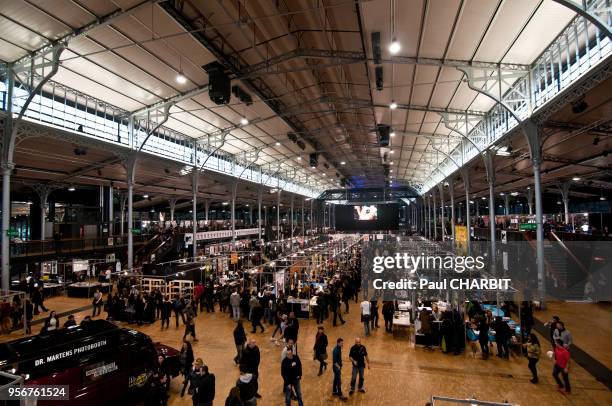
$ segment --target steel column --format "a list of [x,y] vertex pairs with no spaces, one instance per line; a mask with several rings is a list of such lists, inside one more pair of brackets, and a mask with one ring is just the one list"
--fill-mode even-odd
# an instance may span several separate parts
[[291,238],[293,241],[294,233],[294,196],[292,193],[291,198],[291,202],[290,211],[291,217],[290,221],[291,233],[290,231]]
[[455,243],[455,226],[456,222],[455,213],[454,190],[454,182],[453,178],[449,178],[448,182],[449,184],[450,203],[451,209],[451,231],[453,243],[453,246]]
[[197,252],[197,196],[198,190],[199,174],[197,169],[194,165],[192,176],[192,231],[193,235],[192,242],[192,253],[193,261],[196,262]]
[[108,235],[113,237],[114,233],[114,193],[112,184],[109,188],[108,212],[109,219],[108,226],[109,224],[108,231]]
[[431,195],[433,207],[433,220],[434,238],[437,242],[437,212],[436,203],[435,188],[433,188],[432,191]]
[[261,187],[259,187],[258,190],[257,200],[258,208],[258,217],[257,215],[258,223],[258,239],[261,240],[262,238],[262,205],[263,191]]
[[281,241],[280,221],[280,210],[281,194],[281,190],[279,187],[277,194],[277,204],[276,208],[277,214],[277,241]]
[[464,183],[465,188],[466,204],[466,219],[467,235],[467,239],[468,255],[471,255],[472,251],[471,242],[471,231],[470,208],[469,184],[469,169],[465,168],[462,172]]
[[446,240],[445,239],[445,213],[444,208],[445,210],[444,203],[444,183],[440,183],[439,186],[440,197],[441,205],[441,233],[442,241]]
[[236,216],[235,216],[237,188],[237,182],[233,182],[232,187],[232,195],[231,210],[232,242],[232,246],[235,247],[236,241],[236,227],[235,229],[236,221]]

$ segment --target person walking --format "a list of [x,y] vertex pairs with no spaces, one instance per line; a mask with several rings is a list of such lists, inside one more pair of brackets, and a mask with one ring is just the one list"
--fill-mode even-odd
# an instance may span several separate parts
[[564,322],[560,321],[558,321],[556,325],[556,328],[553,334],[553,338],[555,342],[559,339],[563,340],[564,345],[568,350],[572,343],[572,336],[570,332],[565,328]]
[[215,375],[209,372],[209,367],[203,364],[202,371],[202,375],[199,384],[195,389],[197,393],[197,406],[213,406],[213,402],[215,397]]
[[541,350],[539,340],[535,334],[531,333],[526,344],[528,363],[528,367],[532,374],[532,378],[530,382],[536,384],[539,382],[536,364],[539,360],[541,354]]
[[328,340],[327,336],[324,332],[324,327],[319,325],[315,340],[314,349],[314,355],[315,359],[319,361],[320,364],[319,369],[318,376],[321,376],[323,374],[323,370],[327,368],[327,364],[326,360],[328,356],[327,352]]
[[295,347],[294,350],[295,355],[298,355],[298,350],[297,343],[299,332],[299,322],[295,316],[294,312],[290,312],[285,329],[283,333],[283,336],[287,341],[291,339],[294,343]]
[[240,393],[240,389],[236,386],[232,387],[234,388],[231,388],[229,393],[225,401],[225,406],[244,406],[244,404],[241,399]]
[[393,331],[392,329],[393,327],[393,317],[395,309],[394,307],[394,303],[391,301],[386,301],[383,303],[382,312],[385,324],[385,331],[389,333]]
[[510,328],[506,322],[502,320],[502,316],[496,316],[494,324],[495,338],[498,350],[497,357],[509,359],[509,342],[512,336],[512,332]]
[[193,366],[194,358],[193,350],[190,342],[184,341],[182,345],[181,350],[179,355],[179,359],[180,371],[184,378],[183,385],[181,392],[181,397],[183,397],[186,389],[190,381]]
[[244,406],[256,406],[257,402],[256,393],[256,387],[254,381],[253,375],[247,371],[245,367],[241,364],[240,371],[240,375],[237,381],[236,386],[239,390],[240,399]]
[[185,322],[185,331],[183,337],[183,342],[189,334],[190,335],[191,335],[194,342],[198,341],[198,340],[196,336],[195,325],[195,319],[193,311],[188,311],[187,314]]
[[243,326],[242,320],[238,320],[236,323],[236,327],[233,332],[233,335],[236,347],[237,354],[234,358],[235,363],[238,364],[241,362],[242,355],[247,338],[246,333]]
[[366,347],[361,344],[361,339],[357,337],[354,344],[349,351],[349,358],[352,363],[352,370],[349,395],[353,394],[355,390],[355,386],[357,375],[358,373],[359,377],[358,388],[359,392],[365,393],[366,391],[364,387],[364,370],[366,366],[370,370],[370,363]]
[[331,303],[330,304],[331,309],[333,313],[333,326],[337,326],[337,319],[338,317],[342,325],[346,323],[342,316],[340,297],[336,291],[335,291],[331,293],[330,298]]
[[342,384],[341,380],[342,360],[342,352],[343,342],[344,342],[342,338],[338,338],[337,343],[332,352],[332,360],[333,364],[332,367],[333,373],[332,396],[338,396],[340,400],[346,401],[348,398],[343,395],[341,386]]
[[179,326],[179,314],[184,324],[186,323],[186,321],[184,312],[185,304],[183,299],[180,295],[176,295],[176,296],[172,304],[173,306],[173,310],[175,315],[176,323],[176,328],[180,327]]
[[[569,378],[569,367],[570,355],[569,350],[565,347],[563,339],[557,339],[554,351],[554,356],[555,362],[552,374],[558,386],[558,390],[564,390],[567,394],[571,393],[571,388]],[[563,379],[563,383],[559,378],[559,374],[561,374]]]
[[230,296],[229,301],[230,301],[230,305],[232,309],[232,314],[234,321],[235,321],[239,320],[241,316],[240,311],[240,306],[241,298],[239,293],[235,290],[234,290]]
[[265,331],[263,326],[261,320],[263,316],[263,308],[261,304],[260,304],[258,300],[253,306],[251,312],[251,319],[252,329],[251,333],[256,333],[257,326],[258,327],[260,327],[262,334]]
[[478,326],[479,333],[478,336],[478,340],[481,348],[482,358],[484,360],[488,359],[489,351],[489,335],[488,337],[489,329],[489,325],[486,318],[480,315],[480,320]]
[[[161,328],[163,329],[165,323],[166,328],[168,328],[172,310],[173,305],[171,301],[170,300],[168,295],[166,295],[162,303],[161,308]],[[178,323],[178,318],[177,321]]]
[[302,374],[302,365],[298,355],[293,353],[293,349],[288,348],[286,358],[282,360],[281,365],[281,377],[282,375],[285,394],[285,406],[291,406],[292,395],[296,397],[298,402],[298,406],[303,406],[300,382]]
[[96,317],[96,316],[101,314],[102,309],[103,305],[103,296],[99,289],[96,289],[96,290],[93,296],[93,310],[92,317]]
[[371,304],[369,301],[365,300],[363,301],[362,301],[360,305],[361,309],[361,321],[364,325],[364,333],[366,337],[370,335],[370,326],[371,308]]
[[255,339],[250,339],[246,347],[243,352],[242,357],[240,361],[241,366],[244,366],[245,370],[252,375],[253,379],[253,383],[255,388],[255,397],[259,399],[261,396],[258,392],[258,369],[260,362],[260,351]]
[[378,299],[374,299],[372,300],[371,301],[370,310],[371,315],[370,317],[371,323],[371,327],[372,331],[375,328],[379,328],[379,322],[378,324],[379,319],[378,308]]

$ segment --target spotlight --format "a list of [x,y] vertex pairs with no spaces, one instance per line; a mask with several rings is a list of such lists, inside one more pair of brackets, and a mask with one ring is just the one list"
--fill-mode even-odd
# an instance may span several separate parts
[[176,76],[175,81],[180,84],[184,84],[187,82],[187,78],[184,76],[182,72],[179,72]]
[[382,66],[379,66],[375,67],[375,78],[376,88],[378,91],[382,91],[384,87],[384,83],[383,68]]
[[345,161],[341,161],[340,163],[341,165],[345,165],[347,163]]
[[582,179],[579,177],[574,177],[573,176],[572,181],[579,181]]
[[275,145],[277,146],[280,146],[281,144],[281,143],[277,141],[276,143],[275,141]]
[[372,47],[372,51],[374,62],[374,64],[379,65],[381,62],[382,51],[381,50],[381,33],[379,32],[372,32],[371,37]]
[[249,120],[245,117],[242,117],[240,121],[241,125],[247,125],[249,124]]
[[390,134],[391,137],[394,137],[396,134],[393,130]]
[[580,99],[571,103],[572,109],[572,113],[575,114],[579,114],[583,112],[588,108],[588,105],[583,98]]
[[392,101],[389,106],[389,108],[393,110],[397,108],[398,106],[396,102],[394,101]]
[[148,199],[149,197],[149,195],[148,194],[144,194],[143,197],[144,199]]
[[400,44],[396,39],[397,38],[393,38],[392,42],[390,43],[389,48],[390,53],[394,55],[398,53],[401,49],[401,45]]
[[69,186],[67,190],[71,192],[75,191],[77,189],[73,186]]

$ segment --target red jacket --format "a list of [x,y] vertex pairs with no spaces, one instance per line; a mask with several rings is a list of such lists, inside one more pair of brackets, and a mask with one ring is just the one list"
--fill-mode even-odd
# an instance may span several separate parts
[[570,354],[568,350],[566,348],[562,347],[556,346],[554,352],[555,361],[556,365],[564,369],[567,368],[570,358]]
[[204,290],[204,287],[201,285],[196,285],[194,289],[194,298],[197,299],[201,296]]

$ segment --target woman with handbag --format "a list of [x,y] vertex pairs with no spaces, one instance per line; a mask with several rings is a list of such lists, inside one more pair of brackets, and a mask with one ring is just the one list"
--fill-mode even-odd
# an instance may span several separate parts
[[323,370],[327,368],[327,361],[326,363],[327,355],[328,338],[324,332],[324,327],[319,325],[315,340],[314,348],[314,356],[315,360],[318,360],[320,364],[319,369],[318,376],[322,375]]

